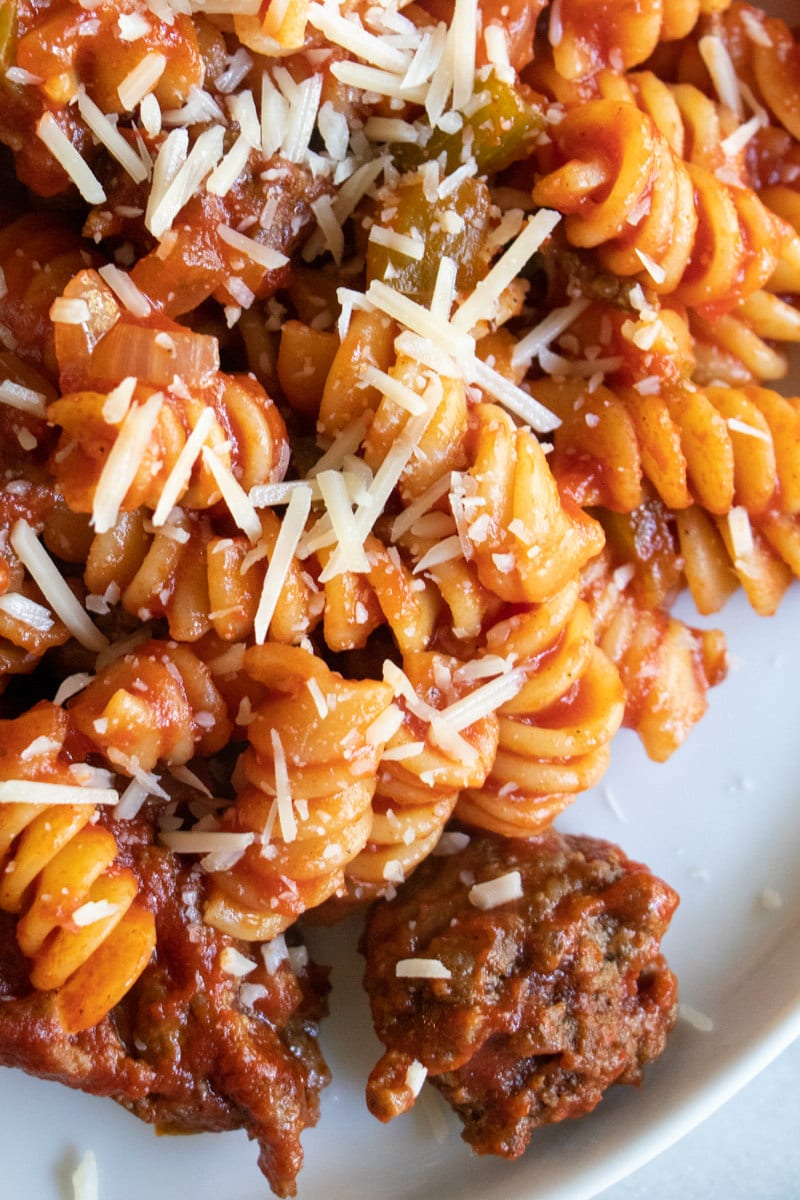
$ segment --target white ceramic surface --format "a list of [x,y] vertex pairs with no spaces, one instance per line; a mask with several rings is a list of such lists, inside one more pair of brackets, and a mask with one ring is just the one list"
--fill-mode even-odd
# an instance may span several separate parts
[[[727,630],[735,666],[726,682],[711,694],[711,710],[685,746],[665,766],[649,763],[634,736],[623,732],[615,742],[613,767],[601,787],[579,799],[560,824],[564,829],[610,838],[672,882],[683,898],[664,948],[681,981],[682,1002],[713,1020],[713,1030],[703,1033],[684,1020],[674,1034],[664,1057],[647,1071],[644,1089],[615,1088],[590,1118],[537,1132],[524,1159],[514,1164],[473,1158],[435,1094],[387,1129],[371,1119],[363,1104],[363,1082],[379,1051],[360,989],[361,962],[354,950],[357,930],[353,925],[313,937],[316,956],[335,962],[333,1015],[323,1028],[323,1042],[336,1082],[323,1094],[322,1120],[304,1139],[308,1159],[300,1179],[299,1200],[587,1200],[658,1153],[696,1125],[779,1053],[800,1031],[800,839],[798,763],[798,699],[800,672],[800,591],[795,587],[772,620],[756,619],[738,595],[715,622]],[[69,1200],[71,1171],[87,1149],[93,1149],[100,1169],[100,1200],[264,1200],[270,1194],[256,1167],[256,1151],[241,1134],[163,1139],[112,1104],[8,1071],[0,1071],[0,1197]],[[778,894],[781,908],[764,907],[764,888]],[[772,11],[793,12],[796,0],[783,0]]]

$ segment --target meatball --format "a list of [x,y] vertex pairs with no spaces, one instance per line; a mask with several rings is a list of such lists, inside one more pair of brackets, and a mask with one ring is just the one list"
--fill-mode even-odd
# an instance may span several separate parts
[[[120,843],[120,863],[134,871],[156,922],[157,944],[154,957],[130,992],[100,1023],[78,1034],[67,1035],[59,1021],[54,992],[31,990],[26,963],[16,945],[13,916],[0,913],[0,1063],[97,1095],[110,1097],[164,1133],[243,1129],[260,1144],[259,1164],[277,1196],[295,1195],[295,1178],[302,1162],[301,1133],[318,1119],[320,1089],[329,1080],[316,1037],[326,1004],[327,971],[308,961],[304,951],[289,957],[273,948],[269,969],[252,944],[237,941],[203,924],[201,910],[205,875],[195,866],[155,844],[152,823],[147,817],[120,822],[104,813],[99,819],[110,827]],[[243,978],[238,971],[246,965],[239,956],[250,959],[251,968]]]
[[369,913],[360,949],[366,958],[365,981],[377,1033],[387,1049],[369,1077],[366,1102],[374,1115],[384,1122],[413,1104],[417,1081],[426,1074],[463,1120],[463,1138],[478,1152],[515,1158],[523,1152],[535,1127],[591,1112],[611,1083],[640,1083],[643,1066],[660,1055],[677,1013],[677,983],[660,952],[660,942],[679,900],[675,892],[642,865],[629,861],[620,849],[604,841],[549,832],[537,838],[510,840],[484,834],[459,835],[466,845],[453,855],[428,858],[393,900],[378,902]]

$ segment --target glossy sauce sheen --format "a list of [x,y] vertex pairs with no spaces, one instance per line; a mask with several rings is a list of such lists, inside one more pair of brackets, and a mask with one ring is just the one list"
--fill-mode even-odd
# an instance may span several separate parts
[[[609,843],[551,833],[511,843],[485,834],[472,834],[467,848],[450,856],[428,858],[395,901],[380,901],[371,911],[361,946],[366,958],[365,980],[377,1031],[388,1050],[371,1074],[366,1095],[373,1114],[386,1121],[412,1102],[405,1075],[415,1060],[458,1112],[465,1126],[463,1136],[477,1151],[515,1157],[522,1153],[535,1126],[591,1112],[609,1084],[641,1082],[642,1068],[660,1054],[677,1013],[677,985],[658,948],[678,901],[675,891]],[[483,912],[470,901],[471,886],[499,878],[512,870],[520,872],[522,897]],[[451,973],[451,979],[431,980],[396,977],[396,963],[407,958],[435,959]]]

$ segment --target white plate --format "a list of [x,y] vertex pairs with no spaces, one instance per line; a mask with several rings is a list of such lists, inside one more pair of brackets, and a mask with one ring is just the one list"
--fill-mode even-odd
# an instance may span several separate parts
[[[445,1109],[427,1104],[386,1128],[371,1119],[363,1105],[363,1082],[379,1051],[360,989],[361,961],[354,951],[354,926],[313,935],[317,956],[334,955],[333,1017],[323,1026],[323,1040],[336,1081],[323,1095],[322,1122],[304,1138],[308,1158],[300,1180],[300,1200],[398,1200],[413,1196],[415,1200],[586,1200],[682,1136],[757,1072],[800,1031],[800,823],[797,817],[797,680],[800,675],[800,590],[794,588],[772,620],[758,620],[737,596],[722,616],[736,664],[727,681],[711,694],[711,710],[689,740],[667,765],[650,764],[631,733],[618,736],[611,773],[599,788],[579,799],[562,822],[564,828],[614,839],[677,887],[683,899],[666,942],[668,956],[681,981],[681,1000],[711,1018],[715,1029],[705,1033],[681,1021],[660,1061],[647,1070],[644,1089],[614,1088],[591,1117],[536,1132],[527,1155],[515,1164],[475,1158],[457,1135],[457,1123],[447,1114],[449,1134],[443,1142],[435,1136]],[[4,1159],[0,1194],[66,1200],[68,1172],[89,1147],[99,1159],[102,1200],[183,1200],[255,1200],[269,1193],[257,1169],[255,1148],[240,1134],[162,1139],[116,1106],[8,1071],[0,1073],[0,1144]],[[783,907],[768,910],[761,900],[766,887],[781,895]]]
[[[323,1095],[321,1123],[304,1137],[307,1160],[300,1177],[299,1200],[588,1200],[690,1131],[800,1034],[800,824],[798,818],[797,681],[800,677],[800,591],[795,584],[775,619],[758,620],[738,595],[714,622],[726,629],[735,666],[726,682],[711,693],[711,709],[684,747],[664,766],[648,762],[635,736],[623,731],[615,741],[613,767],[600,788],[581,797],[560,823],[564,829],[610,838],[668,880],[683,896],[664,948],[680,980],[682,1001],[714,1021],[711,1033],[680,1022],[662,1059],[647,1070],[643,1089],[614,1088],[590,1117],[536,1132],[526,1156],[515,1164],[475,1158],[458,1136],[458,1125],[434,1094],[408,1116],[382,1128],[367,1112],[362,1099],[365,1077],[380,1053],[360,987],[362,964],[355,951],[355,926],[312,935],[317,958],[334,962],[332,1016],[323,1026],[323,1044],[336,1081]],[[256,1166],[256,1149],[240,1134],[162,1139],[114,1104],[7,1071],[0,1072],[0,1195],[55,1200],[71,1198],[70,1173],[87,1149],[93,1149],[100,1167],[100,1200],[266,1200],[270,1193]],[[781,908],[764,907],[765,888],[781,896]],[[795,0],[777,1],[771,10],[788,13]]]

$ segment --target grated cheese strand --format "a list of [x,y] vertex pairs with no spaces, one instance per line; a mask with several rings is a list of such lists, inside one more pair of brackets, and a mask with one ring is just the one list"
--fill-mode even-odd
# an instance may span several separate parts
[[17,383],[7,378],[0,385],[0,402],[27,414],[42,419],[46,417],[47,398],[44,394]]
[[453,259],[445,255],[440,260],[430,306],[430,310],[435,320],[447,322],[449,321],[456,288],[457,265]]
[[242,133],[209,176],[206,182],[206,191],[210,194],[222,197],[226,195],[246,167],[251,151],[251,144],[249,138]]
[[484,391],[491,395],[512,413],[518,416],[534,430],[543,433],[553,432],[561,424],[560,419],[521,388],[514,384],[485,363],[475,358],[467,369],[472,380]]
[[315,3],[310,6],[308,13],[309,23],[319,30],[328,40],[374,66],[398,74],[404,74],[410,63],[408,55],[390,44],[388,40],[369,33],[363,26],[357,15],[347,18],[337,13],[332,6]]
[[96,1157],[91,1150],[87,1150],[72,1175],[73,1200],[99,1200],[99,1183]]
[[149,300],[126,273],[113,264],[108,264],[101,267],[98,272],[115,296],[133,315],[143,319],[148,317],[151,312],[151,306]]
[[421,239],[410,236],[374,223],[371,227],[368,240],[372,243],[386,248],[414,261],[421,261],[424,255],[425,245]]
[[36,126],[36,134],[76,186],[84,200],[91,205],[102,204],[106,199],[106,194],[100,182],[83,159],[57,121],[54,115],[48,111],[43,114]]
[[468,330],[461,330],[451,322],[437,321],[429,309],[417,303],[379,280],[372,280],[365,295],[377,308],[422,337],[431,339],[447,353],[459,357],[474,357],[475,343]]
[[215,450],[207,446],[203,446],[201,451],[204,462],[211,472],[231,515],[239,528],[247,535],[252,544],[258,542],[262,535],[261,521],[253,505],[230,469]]
[[697,47],[705,65],[709,72],[714,87],[721,102],[729,108],[740,121],[743,117],[743,107],[738,78],[727,47],[720,37],[715,35],[706,35],[699,39]]
[[77,107],[86,124],[98,140],[123,168],[134,182],[141,183],[148,177],[148,168],[145,163],[120,133],[114,121],[110,119],[88,95],[83,87],[78,90]]
[[307,477],[309,481],[315,479],[317,474],[324,470],[341,468],[345,459],[359,448],[365,436],[373,417],[371,410],[366,410],[343,428],[329,448],[309,471]]
[[459,731],[494,712],[518,694],[525,682],[525,672],[521,669],[515,669],[496,678],[476,689],[440,712],[440,718]]
[[48,632],[54,624],[54,619],[49,609],[26,596],[17,592],[8,592],[0,596],[0,610],[12,619],[40,632]]
[[395,519],[391,528],[391,540],[397,542],[402,535],[410,530],[419,517],[430,511],[434,504],[451,490],[451,474],[446,474],[428,488],[400,514]]
[[396,964],[395,973],[397,978],[411,978],[448,980],[453,977],[450,971],[439,959],[418,957],[399,960]]
[[497,878],[481,883],[473,885],[469,892],[469,902],[484,912],[506,903],[522,898],[523,892],[520,871],[513,870]]
[[452,319],[453,327],[467,333],[479,321],[492,319],[496,302],[507,287],[516,277],[560,221],[560,213],[542,208],[528,223],[470,295],[458,308]]
[[269,731],[273,750],[277,813],[283,840],[287,843],[293,842],[297,836],[297,822],[294,811],[285,752],[278,731],[274,728]]
[[10,535],[10,542],[21,563],[26,567],[45,598],[76,639],[87,649],[98,652],[108,646],[108,640],[93,623],[71,590],[55,564],[39,541],[33,529],[26,520],[20,519],[13,526]]
[[268,270],[275,270],[288,264],[289,260],[285,255],[264,244],[221,223],[217,227],[217,233],[224,242],[250,259]]
[[241,833],[198,830],[187,830],[183,831],[162,831],[159,835],[159,842],[176,853],[202,854],[220,851],[243,851],[255,841],[255,835],[251,832]]
[[579,298],[567,305],[553,310],[536,326],[521,338],[512,351],[512,366],[516,368],[529,366],[553,341],[563,333],[586,311],[591,302],[588,298]]
[[140,61],[123,79],[118,86],[117,93],[123,107],[126,111],[133,112],[138,106],[144,97],[154,89],[164,73],[167,63],[166,56],[158,52],[149,52]]
[[455,0],[453,16],[449,34],[452,45],[453,62],[452,107],[457,110],[463,109],[469,102],[472,96],[475,76],[478,12],[477,0]]
[[[359,505],[354,518],[360,544],[362,544],[380,515],[426,430],[433,416],[435,405],[431,405],[425,412],[410,419],[401,434],[395,439],[367,491],[367,495],[363,503]],[[341,552],[337,552],[331,560],[332,564]],[[331,569],[338,570],[337,562]]]
[[119,798],[117,791],[111,788],[89,787],[25,780],[12,780],[0,781],[0,803],[30,804],[43,806],[58,805],[116,805]]
[[[148,203],[148,212],[145,217],[145,225],[153,236],[160,239],[172,226],[174,219],[197,190],[204,179],[216,166],[222,156],[225,130],[223,126],[214,124],[198,137],[191,151],[166,187],[160,186],[157,193],[156,182],[156,172],[161,154],[157,157],[151,196],[152,208]],[[176,162],[180,156],[180,145],[176,143],[173,150]],[[174,134],[186,134],[186,130],[174,130]]]
[[286,134],[282,143],[283,156],[290,162],[299,163],[303,161],[307,152],[314,129],[322,93],[323,78],[321,74],[315,74],[297,86],[296,98],[291,101]]
[[425,411],[426,405],[423,397],[412,389],[387,373],[373,366],[369,365],[363,370],[361,378],[366,385],[375,387],[385,397],[391,400],[406,411],[413,415],[419,415]]
[[157,527],[164,524],[175,506],[187,485],[194,465],[200,454],[207,437],[216,422],[216,415],[212,408],[206,407],[202,411],[193,429],[180,452],[164,485],[159,501],[152,518],[152,524]]
[[254,622],[254,637],[257,644],[263,644],[284,583],[290,568],[311,507],[311,490],[307,488],[294,491],[291,496],[265,577],[260,599]]
[[328,469],[317,474],[316,479],[328,513],[339,550],[338,555],[332,557],[320,575],[320,582],[325,583],[336,575],[346,572],[369,573],[370,566],[358,533],[352,510],[352,502],[343,474]]
[[107,458],[96,487],[93,503],[93,523],[96,533],[109,532],[117,522],[121,506],[150,446],[164,400],[163,392],[156,392],[142,405],[133,405],[128,412]]

